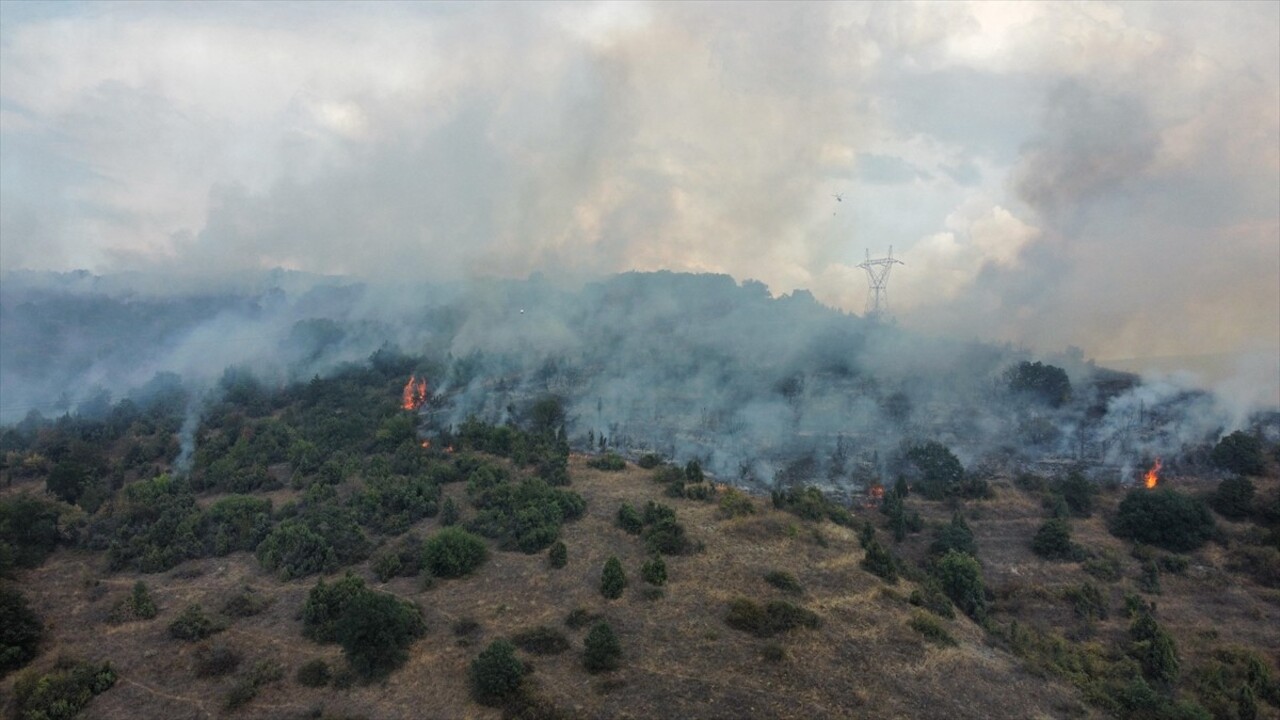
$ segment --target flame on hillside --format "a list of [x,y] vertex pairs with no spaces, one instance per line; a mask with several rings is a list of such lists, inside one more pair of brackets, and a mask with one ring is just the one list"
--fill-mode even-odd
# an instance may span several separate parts
[[1145,474],[1144,479],[1145,487],[1148,489],[1154,489],[1157,485],[1159,480],[1158,473],[1162,466],[1161,459],[1157,457],[1153,465]]
[[427,382],[424,378],[420,380],[412,375],[404,387],[402,393],[402,408],[411,411],[416,410],[424,404],[427,398]]

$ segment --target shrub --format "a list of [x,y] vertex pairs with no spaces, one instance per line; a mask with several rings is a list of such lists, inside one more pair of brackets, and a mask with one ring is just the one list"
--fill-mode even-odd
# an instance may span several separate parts
[[19,590],[5,586],[0,586],[0,677],[24,666],[36,656],[43,634],[43,625],[40,619],[30,607],[28,602]]
[[98,663],[78,661],[61,657],[49,673],[42,675],[29,671],[18,677],[13,686],[15,717],[34,720],[70,720],[96,696],[112,687],[118,677],[109,662]]
[[110,622],[125,622],[133,620],[152,619],[158,614],[158,610],[145,583],[137,580],[129,595],[122,599],[112,610],[109,617]]
[[567,562],[567,548],[563,541],[556,541],[551,547],[549,551],[549,562],[552,568],[562,568],[566,566]]
[[465,576],[479,567],[487,558],[487,549],[482,539],[465,530],[455,527],[442,529],[427,541],[424,548],[424,565],[435,577],[452,578]]
[[626,465],[624,458],[613,452],[607,452],[586,462],[588,466],[598,470],[611,471],[620,471],[625,469]]
[[1108,610],[1106,600],[1101,591],[1097,586],[1089,582],[1085,582],[1079,585],[1067,588],[1064,592],[1065,599],[1072,603],[1073,611],[1077,617],[1090,622],[1097,620],[1106,620],[1108,616]]
[[248,617],[260,614],[272,605],[272,599],[253,588],[246,585],[240,592],[232,596],[225,602],[221,611],[225,615],[232,617]]
[[616,599],[620,597],[628,583],[620,560],[615,556],[611,556],[606,562],[603,569],[599,588],[601,595],[607,599]]
[[954,646],[958,644],[936,617],[915,611],[908,625],[923,636],[929,641],[942,646]]
[[864,556],[860,564],[863,569],[880,577],[891,584],[896,583],[898,578],[896,564],[889,550],[882,545],[879,541],[873,538],[867,546]]
[[960,513],[956,512],[952,516],[950,523],[941,529],[930,547],[930,553],[940,556],[951,550],[955,550],[976,557],[977,553],[977,546],[972,531]]
[[198,604],[190,604],[170,624],[168,628],[169,635],[174,638],[191,642],[204,639],[224,629],[221,625],[205,614],[203,608]]
[[1115,582],[1121,578],[1121,561],[1117,554],[1111,549],[1104,549],[1099,556],[1087,559],[1083,564],[1083,570],[1097,579],[1109,582]]
[[776,588],[789,594],[795,595],[799,595],[803,593],[803,588],[796,578],[787,572],[774,570],[767,573],[764,576],[765,581]]
[[1071,388],[1068,376],[1062,368],[1038,362],[1024,361],[1006,370],[1005,377],[1009,390],[1012,394],[1025,396],[1053,407],[1059,407],[1070,398]]
[[641,516],[632,505],[624,502],[620,507],[617,514],[617,522],[619,526],[629,534],[639,534],[643,528],[643,522]]
[[1071,534],[1070,526],[1064,518],[1053,518],[1044,522],[1033,538],[1031,545],[1032,550],[1039,556],[1047,559],[1068,560],[1077,558],[1079,554],[1077,547],[1071,540]]
[[1199,501],[1169,489],[1158,489],[1153,491],[1134,489],[1120,503],[1113,531],[1117,536],[1130,538],[1140,542],[1155,545],[1174,552],[1186,552],[1200,547],[1213,534],[1215,527],[1213,519],[1203,504]]
[[592,624],[600,620],[600,615],[589,611],[584,608],[575,608],[565,617],[565,625],[570,628],[577,630]]
[[1252,482],[1244,476],[1236,476],[1222,480],[1210,499],[1210,506],[1225,517],[1233,519],[1241,519],[1247,517],[1252,511],[1252,504],[1256,489]]
[[584,641],[585,650],[583,658],[584,667],[592,673],[614,670],[619,666],[622,652],[619,639],[609,624],[602,622],[598,622],[592,627]]
[[1057,490],[1070,510],[1071,514],[1077,517],[1086,518],[1092,514],[1094,497],[1097,492],[1097,487],[1078,471],[1072,471],[1058,483]]
[[332,674],[329,665],[325,660],[317,658],[305,663],[297,669],[296,680],[303,686],[314,688],[327,686],[331,680]]
[[442,505],[440,516],[440,522],[442,526],[447,527],[457,524],[460,518],[460,511],[457,504],[452,497],[447,497]]
[[570,645],[567,637],[560,631],[544,626],[538,626],[513,635],[511,639],[514,644],[521,649],[534,654],[543,655],[550,655],[559,654],[569,649]]
[[753,502],[747,494],[735,488],[728,488],[721,497],[719,504],[719,512],[722,517],[731,518],[754,514],[756,509]]
[[786,658],[786,652],[784,647],[780,644],[776,642],[771,642],[764,645],[761,650],[761,655],[764,660],[774,663],[783,662]]
[[[33,568],[38,566],[55,549],[62,539],[62,535],[58,528],[60,512],[58,504],[24,493],[0,501],[0,547],[8,547],[12,553],[11,562],[19,567]],[[5,574],[6,568],[0,562],[0,575]]]
[[336,635],[352,668],[360,675],[366,678],[383,677],[408,660],[408,647],[427,630],[420,611],[414,604],[386,593],[366,591],[354,596],[343,612],[336,625]]
[[318,642],[331,642],[336,640],[338,623],[349,605],[355,597],[368,591],[363,579],[349,573],[345,577],[331,584],[320,579],[309,593],[302,609],[303,635]]
[[1147,678],[1156,682],[1171,683],[1176,680],[1180,667],[1180,663],[1172,636],[1157,623],[1148,609],[1138,613],[1130,627],[1130,637],[1132,641],[1129,653],[1138,660]]
[[233,686],[224,699],[224,705],[226,709],[233,710],[249,702],[256,697],[261,688],[267,684],[279,681],[283,676],[283,669],[278,662],[270,659],[263,659],[256,662],[252,668]]
[[641,575],[645,582],[655,586],[660,586],[664,585],[667,579],[667,572],[665,563],[663,559],[660,555],[656,555],[643,564],[641,570]]
[[964,468],[957,459],[946,446],[934,441],[927,441],[921,444],[908,448],[905,453],[905,458],[919,469],[923,477],[916,487],[924,497],[933,500],[940,500],[952,495],[958,495],[965,478]]
[[659,455],[652,453],[647,453],[638,458],[637,465],[643,469],[653,469],[662,463],[662,459]]
[[524,673],[524,667],[515,656],[515,646],[505,639],[498,639],[493,642],[474,659],[470,665],[469,678],[473,698],[482,705],[499,706],[519,693]]
[[1242,475],[1262,475],[1265,471],[1265,459],[1261,441],[1256,437],[1242,431],[1235,431],[1220,440],[1211,451],[1210,460],[1217,467]]
[[934,614],[944,618],[950,619],[954,618],[953,604],[942,589],[937,579],[933,577],[926,577],[922,583],[920,588],[912,591],[908,599],[909,604],[923,608]]
[[986,616],[986,597],[979,564],[972,556],[951,549],[935,564],[934,573],[942,590],[960,610],[975,620],[982,621]]
[[816,628],[820,622],[818,616],[809,610],[785,601],[775,600],[762,607],[758,604],[745,598],[737,598],[731,602],[724,623],[735,629],[765,638],[800,627]]
[[222,643],[216,643],[211,645],[201,645],[196,648],[193,654],[195,676],[200,677],[219,677],[231,673],[239,666],[243,659],[241,654],[232,648]]

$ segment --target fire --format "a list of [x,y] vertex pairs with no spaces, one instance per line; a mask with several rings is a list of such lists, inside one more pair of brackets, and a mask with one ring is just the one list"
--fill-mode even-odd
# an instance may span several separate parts
[[402,393],[402,408],[406,410],[416,410],[422,406],[425,402],[427,397],[427,382],[424,378],[420,380],[412,375],[404,387]]
[[1158,482],[1158,473],[1162,466],[1161,460],[1157,457],[1152,467],[1146,472],[1144,477],[1145,487],[1148,489],[1152,489],[1156,487]]
[[430,449],[431,445],[431,444],[430,440],[423,440],[421,443],[421,447],[424,449]]

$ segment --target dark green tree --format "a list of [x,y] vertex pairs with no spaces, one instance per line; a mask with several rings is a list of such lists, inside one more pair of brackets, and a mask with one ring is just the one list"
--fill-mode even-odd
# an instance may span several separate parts
[[592,673],[614,670],[619,666],[622,652],[620,641],[610,625],[602,621],[595,624],[589,632],[584,641],[585,649],[583,660],[585,668]]
[[15,588],[0,585],[0,677],[24,666],[36,656],[43,634],[43,625],[40,619],[31,608],[25,597]]
[[865,547],[865,555],[861,562],[861,567],[892,584],[897,582],[897,568],[891,553],[874,536]]
[[1121,501],[1113,528],[1116,535],[1177,552],[1186,552],[1198,548],[1211,537],[1215,529],[1213,518],[1201,501],[1166,488],[1152,491],[1139,488],[1133,490]]
[[488,551],[482,539],[461,528],[449,527],[441,530],[426,541],[424,548],[424,565],[435,577],[452,578],[465,576],[479,567],[487,558]]
[[309,593],[303,607],[302,615],[304,636],[319,642],[331,642],[337,640],[337,631],[338,623],[347,608],[356,597],[368,591],[363,579],[348,572],[346,576],[333,583],[326,583],[323,579],[319,580]]
[[190,604],[170,623],[168,630],[171,637],[192,642],[204,639],[222,630],[223,626],[207,615],[200,604]]
[[1058,483],[1058,490],[1070,511],[1075,517],[1088,518],[1093,512],[1093,497],[1097,492],[1097,487],[1078,471],[1073,470]]
[[923,497],[933,500],[941,500],[948,496],[959,494],[964,485],[965,475],[963,466],[951,451],[944,445],[935,441],[928,441],[908,448],[905,453],[905,458],[916,466],[922,475],[917,487]]
[[1242,475],[1262,475],[1265,471],[1265,457],[1261,441],[1256,437],[1242,431],[1235,431],[1220,440],[1211,451],[1210,460],[1217,467]]
[[664,561],[661,555],[655,554],[641,566],[641,575],[645,582],[657,586],[661,586],[665,584],[667,579],[667,569]]
[[1068,560],[1076,557],[1077,553],[1076,546],[1071,540],[1071,530],[1067,520],[1063,518],[1051,518],[1043,523],[1032,540],[1031,548],[1039,556],[1048,559]]
[[472,696],[479,703],[491,706],[500,706],[518,694],[524,676],[524,667],[515,655],[515,646],[507,639],[498,639],[493,642],[472,661],[469,674]]
[[643,521],[638,511],[630,504],[624,502],[619,508],[617,515],[617,522],[620,527],[630,534],[639,534],[643,528]]
[[444,502],[441,508],[440,522],[442,526],[447,527],[455,525],[458,521],[460,517],[460,512],[457,504],[452,497],[447,497]]
[[1214,510],[1226,517],[1233,519],[1241,519],[1247,517],[1252,511],[1252,503],[1256,490],[1254,484],[1245,476],[1234,476],[1222,480],[1210,499],[1210,503]]
[[549,553],[549,561],[552,568],[562,568],[566,566],[567,562],[567,549],[563,541],[558,541],[551,546]]
[[1066,372],[1061,368],[1037,362],[1024,361],[1006,371],[1006,379],[1011,393],[1031,397],[1052,407],[1059,407],[1069,399],[1071,394],[1071,385]]
[[955,512],[952,516],[950,523],[942,528],[930,547],[930,552],[935,555],[943,555],[951,549],[977,557],[977,546],[972,531],[960,512]]
[[599,588],[602,596],[608,599],[617,599],[621,596],[628,583],[620,560],[615,556],[611,556],[606,562],[603,569]]
[[336,637],[353,669],[364,678],[383,677],[408,660],[408,647],[425,633],[426,628],[419,609],[413,604],[386,593],[366,591],[355,595],[347,605],[336,625]]
[[954,550],[950,550],[935,564],[934,573],[942,589],[961,611],[978,621],[985,619],[987,610],[985,590],[978,561],[970,555]]

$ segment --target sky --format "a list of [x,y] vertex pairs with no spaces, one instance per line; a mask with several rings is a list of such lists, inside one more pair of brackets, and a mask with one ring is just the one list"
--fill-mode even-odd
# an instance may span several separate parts
[[1091,358],[1188,368],[1210,355],[1241,392],[1280,402],[1280,3],[550,3],[48,3],[0,1],[0,269],[135,271],[214,279],[272,266],[395,281],[542,274],[574,280],[634,269],[715,272],[764,281],[775,295],[808,288],[823,303],[861,314],[868,294],[862,260],[894,252],[889,308],[901,325],[926,332],[1012,343],[1048,352],[1076,346]]

